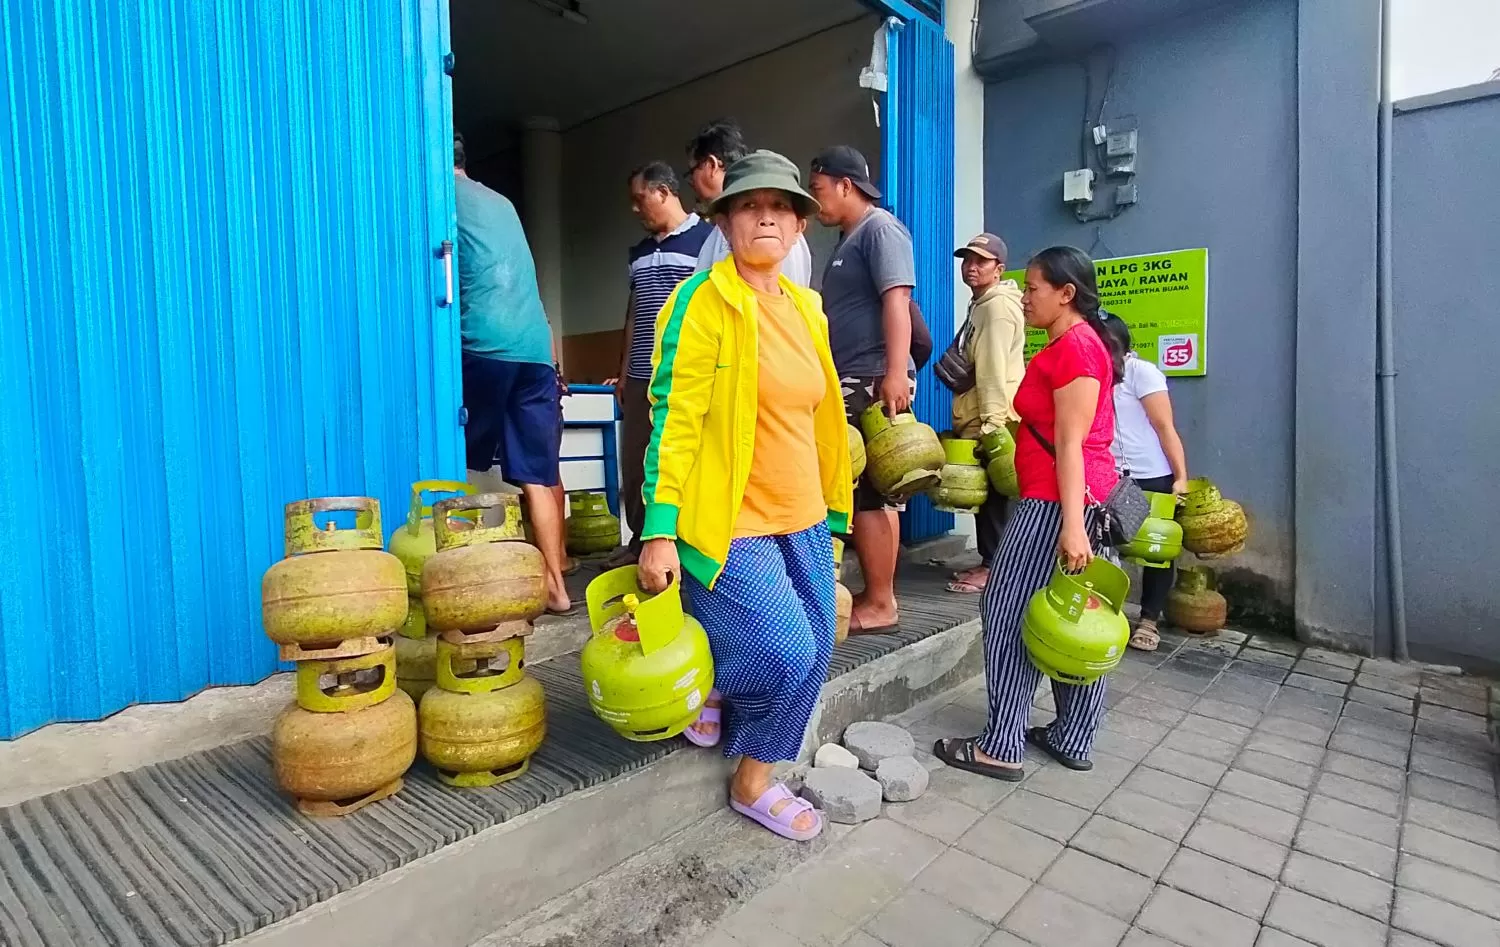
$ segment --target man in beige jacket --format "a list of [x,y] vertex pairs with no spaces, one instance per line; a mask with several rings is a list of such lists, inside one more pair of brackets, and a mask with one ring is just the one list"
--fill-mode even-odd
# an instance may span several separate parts
[[[965,354],[974,367],[974,385],[953,398],[953,430],[962,438],[976,438],[1006,426],[1013,433],[1017,420],[1012,401],[1024,371],[1025,326],[1021,303],[1022,292],[1014,280],[1000,278],[1006,266],[1007,248],[1001,237],[983,232],[954,253],[961,262],[961,275],[972,294],[965,325],[960,329]],[[1004,526],[1008,498],[992,490],[976,516],[976,534],[982,565],[954,576],[948,591],[974,595],[984,590]]]

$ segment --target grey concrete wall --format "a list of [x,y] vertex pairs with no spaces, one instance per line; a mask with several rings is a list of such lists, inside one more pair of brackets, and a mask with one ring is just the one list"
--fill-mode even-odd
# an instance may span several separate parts
[[[1255,532],[1246,554],[1232,561],[1231,601],[1268,607],[1269,617],[1292,618],[1299,638],[1383,654],[1389,645],[1379,480],[1376,340],[1378,5],[1368,0],[1265,0],[1217,7],[1114,37],[1117,59],[1103,118],[1136,120],[1140,127],[1139,204],[1112,221],[1081,225],[1060,202],[1060,175],[1080,163],[1079,132],[1085,121],[1086,70],[1077,63],[1010,67],[986,92],[986,221],[1021,257],[1051,243],[1072,242],[1102,257],[1202,245],[1210,248],[1209,376],[1173,381],[1173,398],[1193,471],[1215,478],[1251,512]],[[1500,354],[1500,200],[1494,196],[1494,156],[1500,153],[1500,82],[1402,104],[1395,125],[1394,192],[1398,444],[1410,643],[1413,658],[1500,669],[1500,598],[1493,592],[1491,474],[1500,468],[1500,413],[1492,379]],[[1094,103],[1103,80],[1096,53]]]
[[1376,243],[1379,8],[1372,0],[1322,0],[1300,4],[1298,31],[1298,223],[1295,451],[1296,616],[1299,638],[1371,652],[1374,648],[1377,455],[1375,385],[1376,359]]
[[1500,470],[1500,401],[1495,381],[1500,352],[1500,200],[1495,191],[1496,156],[1500,154],[1500,84],[1488,84],[1488,95],[1396,115],[1393,171],[1398,451],[1410,646],[1414,658],[1500,668],[1500,594],[1497,590],[1495,473]]
[[1103,257],[1202,246],[1210,248],[1209,375],[1172,381],[1172,398],[1192,471],[1211,477],[1247,507],[1255,525],[1250,547],[1231,564],[1261,581],[1238,595],[1243,604],[1255,604],[1285,619],[1293,596],[1293,396],[1296,365],[1298,9],[1295,0],[1267,0],[1219,8],[1120,38],[1104,120],[1135,117],[1140,124],[1139,204],[1112,221],[1080,225],[1061,201],[1061,176],[1078,165],[1086,79],[1077,64],[1049,65],[986,88],[986,222],[1009,241],[1015,260],[1055,243],[1072,243]]

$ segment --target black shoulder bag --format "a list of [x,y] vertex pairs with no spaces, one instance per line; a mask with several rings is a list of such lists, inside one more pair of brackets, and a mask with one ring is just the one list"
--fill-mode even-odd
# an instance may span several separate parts
[[[1150,514],[1150,503],[1144,493],[1128,474],[1122,474],[1117,483],[1101,506],[1099,529],[1103,542],[1110,547],[1118,547],[1132,542]],[[1029,420],[1025,426],[1056,462],[1056,452],[1054,447]],[[1085,483],[1085,498],[1098,505]]]
[[970,360],[967,350],[973,335],[972,318],[968,318],[942,356],[934,366],[934,376],[955,395],[961,395],[973,389],[977,382],[975,364]]
[[909,313],[911,321],[911,342],[909,351],[915,367],[919,371],[925,366],[931,357],[933,349],[933,344],[929,329],[921,311],[914,299],[909,302]]

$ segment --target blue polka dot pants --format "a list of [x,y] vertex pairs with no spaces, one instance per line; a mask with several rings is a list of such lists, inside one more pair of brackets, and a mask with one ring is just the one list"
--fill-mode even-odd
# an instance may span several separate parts
[[[976,745],[998,761],[1021,763],[1033,700],[1042,676],[1028,656],[1021,634],[1023,615],[1034,593],[1049,583],[1056,560],[1062,520],[1061,504],[1034,499],[1021,499],[1014,507],[994,560],[981,605],[990,722]],[[1102,677],[1089,685],[1080,686],[1051,681],[1057,717],[1048,729],[1048,741],[1061,752],[1078,759],[1088,759],[1105,704],[1106,679]],[[1095,507],[1085,509],[1085,524],[1092,535],[1098,514]],[[1095,544],[1095,554],[1114,559],[1113,550]]]
[[707,630],[715,666],[715,684],[723,700],[723,746],[726,757],[744,755],[767,764],[796,758],[826,676],[835,636],[836,612],[831,536],[825,524],[821,524],[795,534],[734,539],[724,569],[711,590],[689,576],[684,576],[694,614]]

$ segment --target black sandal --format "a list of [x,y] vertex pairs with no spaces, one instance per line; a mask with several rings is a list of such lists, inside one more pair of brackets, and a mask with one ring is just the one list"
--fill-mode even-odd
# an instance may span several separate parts
[[976,756],[976,748],[977,738],[972,737],[964,738],[945,738],[935,741],[933,748],[934,755],[945,764],[954,768],[1004,781],[1019,782],[1025,777],[1022,766],[1008,767],[981,762]]
[[1046,727],[1031,727],[1026,732],[1026,741],[1040,749],[1053,759],[1068,769],[1076,771],[1089,771],[1094,767],[1091,760],[1075,758],[1063,753],[1052,745],[1048,737]]

